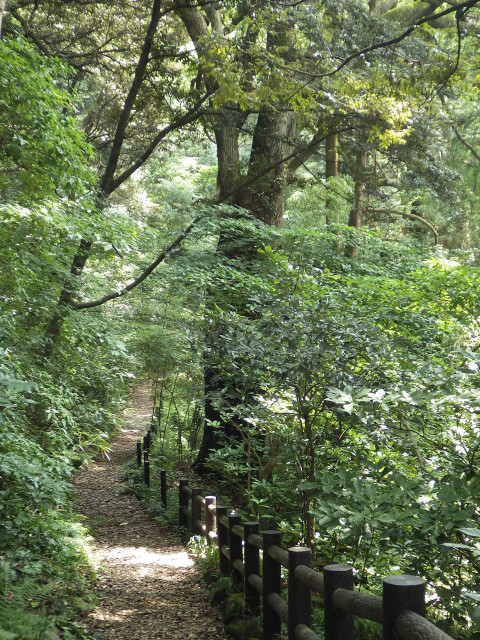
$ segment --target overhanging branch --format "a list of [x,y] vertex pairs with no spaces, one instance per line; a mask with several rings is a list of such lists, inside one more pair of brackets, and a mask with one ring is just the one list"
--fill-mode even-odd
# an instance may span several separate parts
[[122,184],[140,167],[146,162],[163,139],[170,133],[184,126],[193,122],[201,117],[205,113],[199,109],[210,96],[211,92],[206,92],[196,103],[192,108],[176,120],[165,127],[156,135],[140,157],[134,162],[116,178],[112,180],[111,187],[111,191],[114,191]]
[[84,302],[69,301],[69,305],[77,310],[85,309],[100,306],[111,300],[124,296],[135,288],[145,280],[165,259],[175,248],[177,248],[190,233],[203,216],[198,216],[165,250],[161,252],[154,262],[151,263],[140,275],[124,288],[119,291],[108,294],[96,300]]
[[477,151],[460,133],[457,126],[453,125],[453,130],[455,134],[458,139],[472,154],[475,158],[476,160],[480,162],[480,155]]
[[310,73],[310,77],[322,78],[331,76],[336,74],[353,60],[375,50],[388,47],[397,44],[405,39],[419,27],[424,24],[431,22],[450,14],[455,13],[460,14],[464,16],[468,10],[476,6],[480,0],[467,0],[467,1],[455,4],[444,10],[437,13],[433,13],[417,21],[398,36],[389,40],[383,41],[356,51],[343,60],[336,68],[329,72],[316,74]]
[[381,213],[391,215],[398,215],[407,219],[413,220],[418,222],[424,225],[431,231],[434,236],[434,243],[436,247],[438,240],[438,231],[432,223],[418,215],[409,212],[392,209],[370,209],[369,212],[372,213]]

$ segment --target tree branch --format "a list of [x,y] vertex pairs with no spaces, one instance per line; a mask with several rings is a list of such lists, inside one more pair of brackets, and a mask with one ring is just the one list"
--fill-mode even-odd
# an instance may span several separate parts
[[114,190],[112,188],[114,175],[117,168],[122,147],[125,139],[125,135],[127,127],[134,104],[143,82],[145,71],[149,61],[150,52],[152,47],[154,38],[161,15],[161,0],[154,0],[152,8],[152,12],[140,55],[137,63],[133,80],[125,100],[124,105],[117,126],[108,162],[102,179],[100,188],[104,195],[109,195]]
[[381,213],[391,215],[399,215],[405,218],[419,222],[424,225],[427,226],[434,236],[434,242],[436,247],[438,240],[438,231],[432,223],[418,215],[409,212],[396,210],[384,209],[369,209],[369,213]]
[[467,11],[478,4],[480,0],[467,0],[467,1],[456,4],[440,12],[431,14],[417,21],[398,36],[389,40],[378,43],[357,51],[350,55],[344,60],[332,71],[318,74],[308,74],[312,77],[322,78],[331,76],[337,73],[353,60],[366,54],[381,48],[385,48],[397,44],[406,38],[422,24],[428,23],[450,14],[459,12],[464,16]]
[[199,110],[203,103],[210,97],[211,93],[207,92],[192,108],[174,122],[163,128],[151,142],[142,155],[129,167],[120,175],[116,179],[112,180],[110,187],[111,192],[115,191],[120,185],[124,182],[140,167],[145,163],[155,150],[159,143],[170,133],[180,128],[185,125],[190,123],[201,117],[204,113]]
[[472,154],[475,158],[476,160],[480,162],[480,153],[476,151],[476,150],[460,133],[457,126],[453,125],[453,130],[455,134],[458,139]]
[[[215,201],[215,204],[219,204],[226,201],[238,192],[254,183],[277,167],[296,158],[301,154],[305,154],[308,150],[308,156],[303,159],[299,166],[314,153],[315,148],[319,145],[332,133],[342,133],[351,130],[353,127],[347,127],[326,133],[318,133],[314,135],[312,139],[304,149],[297,149],[291,153],[277,161],[267,166],[262,170],[249,178],[240,183],[223,196]],[[293,173],[299,167],[296,167],[290,172]]]
[[134,280],[120,291],[108,294],[96,300],[84,302],[78,302],[71,300],[67,302],[70,306],[77,310],[85,309],[100,306],[111,300],[124,296],[135,288],[145,280],[165,259],[173,250],[179,246],[182,242],[190,233],[203,216],[198,216],[165,250],[161,252],[154,262],[153,262]]

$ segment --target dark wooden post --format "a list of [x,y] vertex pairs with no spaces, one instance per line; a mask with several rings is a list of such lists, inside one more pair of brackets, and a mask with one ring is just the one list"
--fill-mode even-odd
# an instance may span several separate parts
[[143,438],[143,450],[148,450],[148,442],[147,435],[144,435]]
[[235,525],[240,525],[241,518],[234,509],[230,514],[228,519],[229,523],[229,531],[228,529],[230,556],[230,572],[233,584],[238,588],[242,583],[242,575],[234,566],[235,560],[243,560],[242,538],[234,533],[232,530]]
[[248,578],[251,574],[259,575],[260,571],[260,567],[259,548],[255,545],[248,543],[248,537],[252,534],[258,535],[259,529],[259,522],[244,522],[245,540],[244,550],[245,566],[245,608],[250,615],[259,616],[260,608],[260,593],[249,583]]
[[353,640],[354,634],[354,618],[352,614],[345,613],[334,607],[332,601],[333,593],[339,588],[353,590],[353,570],[351,566],[340,564],[332,564],[324,567],[324,584],[325,616],[325,640]]
[[295,576],[295,567],[302,565],[311,566],[311,550],[307,547],[294,547],[289,549],[288,599],[288,640],[296,640],[295,629],[298,624],[302,624],[311,627],[311,590],[308,585],[298,580]]
[[219,554],[219,566],[221,574],[225,576],[230,575],[230,570],[228,558],[222,553],[222,546],[228,546],[228,529],[221,523],[220,518],[227,515],[227,507],[223,506],[217,506],[216,513],[217,535],[217,539]]
[[150,468],[149,455],[149,451],[145,449],[144,454],[144,481],[148,488],[149,486],[150,488]]
[[201,521],[201,516],[202,506],[200,501],[196,500],[195,497],[201,495],[203,489],[196,487],[192,489],[192,530],[193,534],[201,533],[201,530],[196,529],[195,521],[197,520]]
[[425,582],[422,578],[408,575],[395,575],[384,578],[383,583],[383,612],[384,616],[382,640],[397,640],[398,636],[394,629],[394,622],[396,617],[405,610],[409,610],[425,617]]
[[263,534],[263,640],[272,640],[275,635],[281,634],[281,620],[268,601],[268,595],[273,592],[280,594],[282,589],[281,572],[281,565],[268,555],[268,548],[273,545],[280,546],[282,534],[278,531],[265,531]]
[[211,542],[212,539],[210,534],[215,528],[215,521],[214,512],[209,509],[210,505],[216,505],[216,496],[205,496],[205,522],[206,530],[205,532],[208,542]]
[[179,480],[179,527],[188,527],[188,516],[184,513],[183,508],[188,508],[188,504],[189,498],[187,494],[181,488],[188,486],[188,479],[183,478]]
[[161,470],[160,472],[161,486],[161,499],[163,506],[166,511],[167,507],[167,489],[166,470]]
[[136,450],[137,454],[137,463],[138,467],[140,467],[142,463],[142,444],[140,440],[137,441],[137,446]]

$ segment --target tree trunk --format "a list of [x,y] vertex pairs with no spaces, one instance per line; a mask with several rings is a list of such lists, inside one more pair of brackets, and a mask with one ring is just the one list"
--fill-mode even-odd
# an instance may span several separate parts
[[223,200],[226,195],[232,191],[239,182],[241,177],[239,150],[239,137],[241,129],[245,122],[247,115],[233,112],[227,114],[226,110],[222,110],[219,122],[215,125],[214,130],[217,152],[217,191],[216,196],[218,200]]
[[6,0],[0,0],[0,38],[1,40],[2,32],[2,26],[3,18],[6,7]]
[[[247,116],[233,100],[216,111],[213,126],[217,147],[217,198],[247,209],[259,220],[271,225],[280,226],[284,212],[284,197],[288,165],[281,161],[288,155],[294,122],[294,113],[279,103],[274,110],[269,104],[260,110],[253,134],[247,175],[243,177],[240,169],[239,138]],[[195,464],[196,469],[201,472],[206,470],[205,464],[210,451],[219,448],[219,435],[214,424],[221,424],[222,434],[241,439],[241,430],[250,427],[241,417],[233,417],[225,421],[210,400],[211,395],[218,396],[219,376],[211,359],[211,352],[217,353],[219,347],[217,339],[213,337],[213,343],[205,345],[204,360],[205,419],[203,439]],[[182,20],[199,55],[201,62],[199,69],[207,88],[213,90],[216,81],[202,67],[208,68],[208,57],[204,64],[202,57],[202,40],[213,32],[224,38],[222,16],[210,6],[206,10],[206,15],[190,0],[178,0],[177,13]],[[256,253],[255,238],[233,238],[225,231],[219,239],[217,251],[229,259],[252,260],[252,246]],[[285,45],[288,36],[283,28],[267,35],[267,48],[273,51]],[[247,42],[255,41],[258,30],[254,28],[246,34],[244,52],[248,50]],[[252,396],[255,389],[242,389],[243,396]],[[206,291],[206,306],[216,303]],[[243,178],[246,186],[241,187]]]
[[[354,176],[355,184],[355,206],[350,212],[348,225],[355,228],[356,230],[360,230],[362,223],[362,219],[365,206],[364,202],[365,198],[365,173],[367,165],[367,153],[366,148],[363,148],[357,152],[355,164]],[[355,258],[358,254],[358,247],[354,244],[346,246],[346,254],[348,257]]]
[[283,218],[286,181],[288,168],[286,163],[280,161],[287,156],[291,149],[290,139],[295,123],[295,117],[293,112],[287,109],[279,110],[274,112],[269,110],[259,114],[253,137],[247,179],[260,174],[268,167],[274,166],[274,168],[239,193],[235,203],[249,210],[257,219],[274,226],[280,226]]
[[[325,176],[328,182],[328,178],[338,176],[338,134],[331,134],[325,139],[326,159],[326,167]],[[338,216],[335,216],[335,199],[330,196],[329,187],[327,184],[327,193],[325,207],[326,205],[326,224],[329,225],[333,221],[338,222]]]
[[[153,42],[161,14],[161,0],[153,0],[150,20],[129,90],[126,96],[122,110],[118,120],[114,138],[106,166],[99,187],[99,204],[117,188],[114,182],[115,173],[118,167],[121,152],[125,139],[126,131],[134,104],[145,78],[145,71],[147,67]],[[57,309],[46,330],[46,338],[42,353],[43,357],[50,357],[60,334],[68,307],[75,293],[75,286],[70,282],[64,282],[58,301]],[[90,239],[82,239],[73,258],[70,273],[74,280],[81,276],[92,249],[93,243]]]
[[[248,173],[248,177],[256,176],[266,168],[276,164],[289,153],[289,140],[294,124],[294,114],[286,110],[276,112],[268,111],[259,115],[253,137]],[[232,203],[247,209],[258,219],[270,225],[280,226],[283,217],[286,180],[288,167],[283,163],[276,166],[262,177],[232,197]],[[202,443],[195,462],[195,468],[200,474],[207,471],[206,462],[210,451],[218,449],[219,439],[214,424],[221,423],[222,433],[235,439],[241,439],[241,429],[249,429],[250,425],[240,418],[229,419],[226,423],[209,400],[209,394],[219,389],[218,378],[210,368],[208,355],[210,350],[216,348],[215,344],[207,346],[205,351],[204,380],[205,404],[205,422]],[[232,238],[225,234],[219,240],[218,251],[231,258],[240,258],[245,261],[255,259],[252,249],[256,252],[255,238]],[[240,170],[236,166],[219,166],[217,183],[220,189],[224,189],[232,175],[234,180],[240,179]],[[227,147],[222,148],[217,147],[218,158],[222,157],[230,161],[235,158],[235,154],[226,154]],[[253,388],[242,388],[243,395],[250,398],[258,391]],[[234,240],[236,254],[232,253],[229,240]],[[209,303],[209,295],[207,291],[207,307]],[[238,240],[242,241],[241,247]]]

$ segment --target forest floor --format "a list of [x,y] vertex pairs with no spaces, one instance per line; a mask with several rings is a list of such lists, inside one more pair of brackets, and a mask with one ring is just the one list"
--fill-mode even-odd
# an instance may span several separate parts
[[136,443],[150,421],[152,406],[150,385],[144,383],[134,390],[125,412],[125,426],[112,444],[110,459],[99,460],[77,475],[74,483],[77,510],[86,517],[86,523],[92,532],[91,552],[98,572],[96,591],[100,601],[99,608],[84,619],[85,631],[102,640],[197,639],[226,639],[219,613],[209,605],[199,583],[199,576],[190,557],[176,536],[147,513],[142,502],[128,492],[122,477],[122,465],[135,455]]

